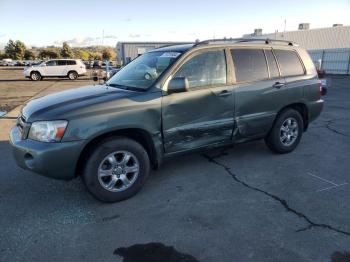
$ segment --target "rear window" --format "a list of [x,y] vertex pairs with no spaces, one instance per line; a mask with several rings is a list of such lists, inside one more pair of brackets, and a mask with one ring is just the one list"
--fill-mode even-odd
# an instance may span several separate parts
[[76,61],[74,60],[67,60],[67,65],[76,65]]
[[279,72],[276,60],[272,52],[272,50],[265,49],[265,53],[268,64],[269,69],[270,73],[270,77],[272,78],[279,77]]
[[274,50],[274,52],[279,63],[282,76],[290,76],[303,75],[304,73],[304,69],[298,56],[296,52],[287,50]]
[[268,72],[264,53],[262,49],[232,49],[231,52],[235,68],[236,78],[236,82],[254,81],[258,80],[267,79],[268,77]]

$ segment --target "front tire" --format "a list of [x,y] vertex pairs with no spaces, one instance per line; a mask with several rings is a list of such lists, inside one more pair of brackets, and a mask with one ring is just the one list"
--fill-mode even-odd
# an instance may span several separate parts
[[121,137],[115,137],[104,140],[95,147],[93,149],[87,160],[83,174],[83,179],[86,186],[90,193],[98,199],[105,202],[117,202],[131,197],[137,193],[143,186],[150,172],[150,161],[146,150],[140,144],[133,140]]
[[68,74],[68,78],[71,80],[76,80],[78,77],[78,73],[74,71],[70,71]]
[[35,71],[36,72],[31,72],[30,77],[30,79],[34,81],[38,81],[42,79],[42,77],[40,73]]
[[277,118],[271,130],[265,139],[266,145],[274,152],[282,154],[292,152],[296,148],[299,143],[301,139],[304,128],[303,127],[303,120],[299,112],[293,109],[289,108],[280,113]]

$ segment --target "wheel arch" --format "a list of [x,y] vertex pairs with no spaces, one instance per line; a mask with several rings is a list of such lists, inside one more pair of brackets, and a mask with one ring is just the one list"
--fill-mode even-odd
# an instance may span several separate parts
[[280,114],[287,109],[293,109],[299,112],[302,117],[304,126],[304,131],[306,131],[308,127],[309,123],[309,116],[308,107],[303,103],[295,103],[287,105],[285,107],[281,108],[275,118],[274,122],[274,124]]
[[139,143],[144,147],[148,154],[150,159],[151,165],[156,169],[159,165],[159,160],[157,156],[157,151],[153,140],[151,134],[147,131],[143,129],[139,128],[125,128],[127,129],[122,129],[108,132],[101,134],[91,139],[84,147],[80,154],[75,170],[75,175],[76,177],[81,175],[84,167],[84,161],[89,155],[89,154],[102,140],[113,137],[126,137],[134,140]]

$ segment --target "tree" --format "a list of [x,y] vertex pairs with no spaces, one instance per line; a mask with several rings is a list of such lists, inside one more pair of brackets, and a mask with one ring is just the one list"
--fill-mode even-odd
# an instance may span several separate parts
[[88,60],[90,56],[89,52],[86,51],[81,49],[77,49],[79,50],[74,50],[74,57],[77,58],[84,60]]
[[63,42],[63,46],[61,50],[61,56],[64,58],[73,58],[74,56],[74,54],[71,48],[67,43],[68,42]]
[[58,51],[54,49],[44,49],[40,51],[39,56],[42,59],[52,59],[59,58],[59,56],[60,56]]
[[26,48],[24,43],[18,40],[15,43],[13,40],[9,40],[8,44],[5,47],[5,53],[7,57],[16,60],[22,60],[24,56]]
[[102,56],[103,60],[110,60],[114,58],[115,58],[115,51],[114,53],[111,49],[107,48],[104,48],[102,52]]
[[24,57],[26,60],[33,60],[35,59],[35,55],[33,51],[27,49],[25,52]]

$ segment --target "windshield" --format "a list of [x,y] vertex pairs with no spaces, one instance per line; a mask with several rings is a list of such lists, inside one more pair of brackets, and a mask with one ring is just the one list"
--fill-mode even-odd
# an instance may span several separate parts
[[127,87],[141,89],[146,89],[153,85],[159,77],[164,71],[167,68],[176,61],[176,59],[182,54],[178,52],[164,52],[160,51],[158,52],[152,52],[146,53],[131,62],[123,68],[106,83],[107,85],[121,87]]

